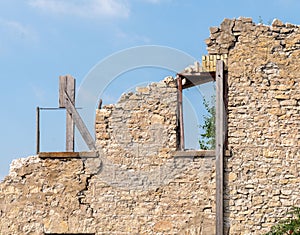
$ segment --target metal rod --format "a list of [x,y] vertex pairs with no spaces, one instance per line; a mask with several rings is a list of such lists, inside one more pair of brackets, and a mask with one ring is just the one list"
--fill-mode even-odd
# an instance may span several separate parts
[[184,150],[184,145],[185,147],[184,140],[184,131],[183,114],[183,106],[182,85],[182,77],[180,76],[177,77],[178,96],[178,105],[179,123],[180,139],[179,148],[180,150]]
[[65,110],[65,108],[59,108],[45,107],[41,107],[38,109],[43,110]]
[[[46,108],[41,107],[38,109],[43,110],[64,110],[67,108],[59,108],[45,107]],[[76,107],[76,109],[84,109],[81,107]]]
[[38,106],[36,109],[36,153],[37,155],[40,151],[40,109]]

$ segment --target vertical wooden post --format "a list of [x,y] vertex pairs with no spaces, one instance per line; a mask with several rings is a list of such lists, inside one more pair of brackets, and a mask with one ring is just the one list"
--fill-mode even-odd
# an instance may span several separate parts
[[224,62],[221,60],[217,60],[216,65],[216,235],[224,235],[224,206],[223,195],[224,195],[223,191],[224,183],[224,152],[225,130],[225,119],[224,96]]
[[[66,151],[69,152],[73,152],[74,150],[74,130],[75,128],[73,118],[71,113],[67,112],[66,115]],[[71,100],[72,104],[75,105],[75,80],[73,77],[69,76],[67,76],[67,90],[66,90],[68,95]]]
[[36,109],[36,153],[37,155],[40,151],[40,109],[38,106]]
[[[61,108],[65,108],[66,106],[66,98],[65,94],[68,94],[68,96],[73,105],[75,105],[75,80],[72,76],[68,75],[64,76],[60,76],[59,79],[59,107]],[[69,152],[73,152],[74,150],[74,123],[72,115],[73,114],[67,111],[66,114],[66,151]]]
[[177,77],[178,96],[178,108],[179,122],[180,140],[179,146],[180,150],[184,150],[184,145],[185,147],[184,140],[184,131],[183,114],[183,96],[182,91],[183,93],[182,84],[182,77],[180,76]]

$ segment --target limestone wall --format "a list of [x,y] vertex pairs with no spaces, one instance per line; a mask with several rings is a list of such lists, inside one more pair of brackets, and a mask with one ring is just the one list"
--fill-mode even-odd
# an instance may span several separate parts
[[[214,234],[215,214],[215,158],[173,157],[172,153],[178,145],[177,121],[177,89],[174,81],[169,78],[161,82],[155,83],[124,95],[117,104],[106,106],[96,112],[96,131],[98,158],[67,159],[41,159],[36,156],[14,161],[9,175],[0,184],[0,234],[101,234]],[[228,54],[228,96],[224,103],[228,106],[228,147],[232,155],[225,159],[225,216],[226,234],[263,234],[282,217],[289,206],[300,206],[300,180],[299,175],[300,161],[300,110],[299,105],[300,27],[275,20],[271,26],[255,25],[249,17],[231,20],[225,19],[221,26],[210,28],[211,36],[206,40],[209,54]]]
[[207,42],[209,54],[228,53],[228,147],[232,152],[232,157],[227,159],[225,171],[226,177],[225,187],[226,191],[226,226],[230,228],[230,234],[261,234],[266,231],[283,216],[289,206],[300,206],[300,121],[300,95],[299,91],[300,77],[300,31],[299,26],[284,24],[278,20],[274,20],[272,26],[256,25],[248,17],[232,20],[225,19],[220,27],[214,27],[210,29],[211,35]]
[[150,84],[146,87],[140,87],[136,88],[136,92],[130,92],[122,95],[122,96],[117,104],[108,105],[96,111],[96,144],[98,149],[113,162],[122,164],[133,169],[141,167],[145,169],[155,165],[159,165],[165,159],[173,157],[169,154],[177,149],[177,93],[176,82],[170,77],[163,81]]
[[99,164],[93,159],[93,164],[89,164],[89,161],[77,159],[67,160],[49,159],[43,160],[35,156],[24,159],[19,159],[14,161],[11,166],[10,173],[0,185],[0,234],[6,234],[11,235],[20,234],[36,234],[41,235],[45,233],[64,233],[71,232],[93,232],[93,227],[95,224],[92,217],[92,210],[90,206],[81,202],[81,195],[87,188],[89,178],[98,171]]
[[214,158],[173,157],[172,153],[177,149],[177,90],[175,81],[169,78],[161,82],[151,84],[134,92],[124,94],[116,105],[108,105],[97,111],[96,118],[96,126],[97,148],[99,152],[99,158],[93,159],[41,159],[36,156],[27,159],[15,161],[11,169],[11,173],[0,185],[0,234],[41,234],[48,233],[63,234],[74,233],[108,234],[214,234],[214,223],[215,199]]

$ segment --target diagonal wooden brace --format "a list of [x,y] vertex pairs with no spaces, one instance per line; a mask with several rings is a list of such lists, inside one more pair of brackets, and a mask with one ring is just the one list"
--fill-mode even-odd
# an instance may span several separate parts
[[90,150],[95,150],[95,142],[90,133],[88,129],[84,123],[81,117],[77,111],[68,94],[66,90],[64,91],[65,101],[65,108],[66,108],[68,113],[72,115],[73,120],[80,133],[84,140]]

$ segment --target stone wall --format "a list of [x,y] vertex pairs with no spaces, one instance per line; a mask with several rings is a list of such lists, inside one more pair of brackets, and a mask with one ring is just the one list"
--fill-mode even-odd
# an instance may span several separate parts
[[151,84],[146,87],[137,87],[135,92],[130,92],[122,95],[118,103],[114,105],[108,105],[97,111],[95,128],[96,132],[96,143],[97,149],[101,149],[102,153],[112,162],[125,165],[134,169],[136,168],[147,169],[160,164],[166,159],[172,157],[170,153],[176,151],[178,145],[177,136],[177,92],[176,83],[171,76],[163,81]]
[[88,182],[89,178],[98,171],[99,161],[94,160],[92,165],[90,160],[70,159],[69,160],[47,159],[43,160],[36,156],[15,160],[11,165],[10,173],[0,185],[0,233],[12,235],[19,234],[36,234],[41,235],[45,233],[52,233],[83,232],[93,232],[94,221],[92,217],[92,210],[89,205],[82,203],[81,198],[81,194],[87,190]]
[[206,40],[209,54],[228,54],[228,147],[232,152],[232,157],[227,159],[225,171],[226,177],[225,187],[226,209],[226,226],[230,228],[230,234],[261,234],[266,231],[283,216],[289,206],[300,206],[300,112],[300,95],[299,91],[300,79],[300,30],[298,25],[284,24],[278,20],[274,20],[271,26],[261,25],[255,25],[250,18],[240,18],[232,20],[225,19],[219,27],[210,28],[211,36]]
[[[97,111],[95,128],[99,158],[59,159],[42,159],[37,156],[17,160],[12,163],[11,172],[0,184],[0,234],[47,234],[51,233],[122,234],[214,234],[215,210],[215,158],[172,157],[172,153],[178,145],[177,121],[177,91],[175,83],[170,77],[163,81],[138,89],[134,92],[123,95],[117,104],[107,106]],[[262,234],[283,217],[289,206],[300,206],[300,179],[299,175],[300,145],[299,71],[300,63],[300,27],[274,20],[272,26],[255,25],[249,17],[231,20],[225,18],[220,27],[211,27],[211,37],[206,40],[209,54],[228,54],[228,147],[232,155],[225,159],[225,226],[229,234]]]
[[17,160],[13,163],[10,174],[0,185],[0,213],[1,218],[0,227],[0,234],[88,233],[97,234],[188,234],[214,234],[214,224],[215,199],[214,158],[173,157],[172,153],[177,149],[177,90],[175,81],[169,77],[161,82],[152,84],[123,95],[118,103],[114,105],[108,105],[97,111],[95,125],[99,158],[77,159],[41,159],[36,156],[21,160]]

